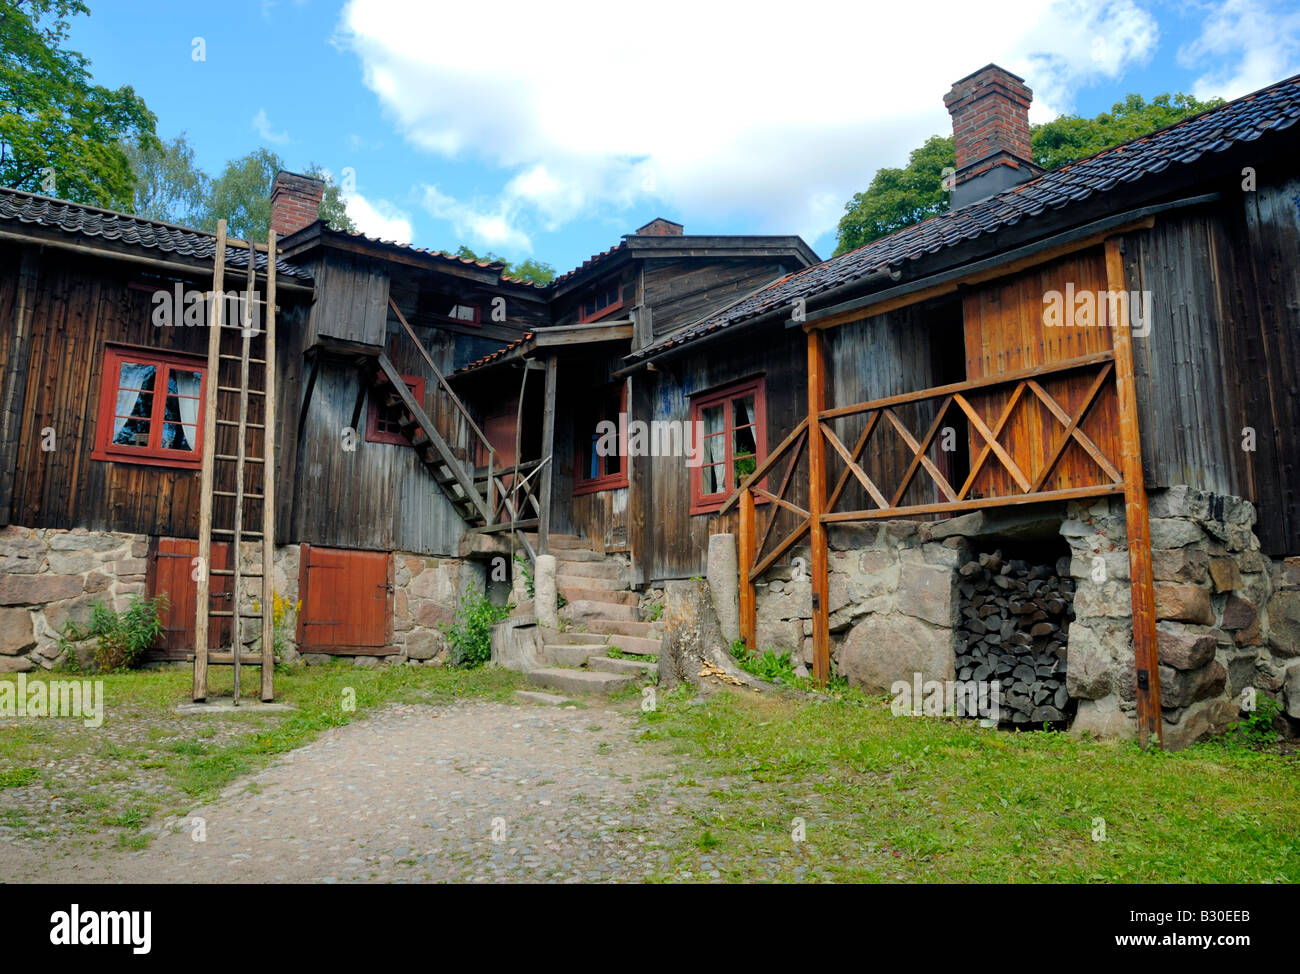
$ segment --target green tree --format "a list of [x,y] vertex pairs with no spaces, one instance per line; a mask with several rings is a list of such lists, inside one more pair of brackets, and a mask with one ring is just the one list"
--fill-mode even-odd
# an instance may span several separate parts
[[548,284],[555,278],[556,272],[553,266],[530,258],[515,264],[489,251],[481,255],[462,244],[455,252],[456,256],[476,261],[489,262],[499,262],[504,265],[503,275],[541,285]]
[[[199,226],[213,231],[219,219],[226,218],[228,231],[232,236],[258,240],[265,238],[270,224],[270,196],[276,171],[286,168],[283,159],[277,154],[265,148],[259,148],[244,156],[228,162],[220,175],[214,179],[200,212]],[[355,226],[346,213],[346,205],[339,188],[329,173],[313,163],[304,174],[325,180],[326,185],[319,213],[333,229],[355,231]]]
[[[944,212],[948,207],[948,194],[945,188],[945,168],[955,167],[955,152],[952,137],[933,136],[909,155],[907,167],[879,169],[866,190],[857,194],[847,203],[838,227],[836,256]],[[1149,133],[1224,103],[1222,99],[1203,101],[1181,94],[1160,94],[1147,103],[1140,95],[1130,94],[1109,111],[1090,118],[1068,115],[1031,127],[1031,147],[1034,161],[1045,169],[1053,169]]]
[[210,177],[196,164],[194,151],[184,132],[174,139],[164,142],[124,141],[122,147],[136,176],[133,198],[133,212],[147,219],[186,225],[197,223],[209,191]]
[[90,14],[87,6],[79,0],[0,0],[0,184],[110,208],[130,209],[136,182],[121,140],[131,136],[149,146],[155,139],[156,117],[129,85],[113,90],[92,83],[88,58],[65,48],[71,16]]

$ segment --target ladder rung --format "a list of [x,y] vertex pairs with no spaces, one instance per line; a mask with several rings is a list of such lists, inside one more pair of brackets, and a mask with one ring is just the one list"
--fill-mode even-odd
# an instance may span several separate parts
[[231,497],[237,497],[242,496],[243,500],[256,499],[263,499],[263,494],[246,492],[241,495],[235,492],[215,490],[212,493],[216,496]]
[[[265,305],[265,299],[244,297],[244,292],[234,291],[221,292],[223,297],[236,297],[241,304],[250,304]],[[203,292],[204,300],[210,300],[217,292],[211,291],[207,291]]]
[[[220,425],[237,427],[241,424],[237,421],[217,419],[215,424]],[[247,422],[243,424],[245,428],[258,429],[264,429],[264,425],[256,423]]]
[[[242,537],[251,537],[262,538],[262,532],[246,530],[240,532]],[[233,535],[235,532],[231,529],[222,529],[212,528],[210,533],[214,534]]]
[[[214,458],[218,460],[235,462],[239,459],[237,455],[215,454]],[[264,458],[251,456],[246,456],[243,458],[245,463],[265,463]]]
[[[218,391],[227,392],[238,393],[242,391],[239,387],[222,386],[218,385]],[[246,390],[249,395],[257,395],[264,396],[266,395],[265,391],[253,389]]]
[[[234,665],[234,654],[222,652],[209,652],[208,657],[209,665]],[[241,654],[239,661],[241,666],[259,666],[263,665],[262,657],[259,655]]]
[[[233,617],[234,613],[233,610],[210,610],[208,614],[211,617]],[[253,619],[251,618],[262,619],[261,613],[240,613],[240,617],[246,619]]]
[[[227,360],[243,362],[243,357],[241,356],[222,353],[219,358]],[[247,361],[251,364],[265,365],[266,364],[264,359],[250,357]]]
[[[209,575],[224,576],[234,576],[234,570],[230,569],[210,569]],[[260,578],[264,577],[261,573],[241,572],[241,578]],[[227,593],[211,593],[215,595],[223,595]]]

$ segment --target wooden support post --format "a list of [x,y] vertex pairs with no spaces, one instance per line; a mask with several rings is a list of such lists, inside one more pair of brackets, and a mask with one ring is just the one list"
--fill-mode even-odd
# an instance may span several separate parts
[[820,414],[825,408],[825,353],[822,331],[809,330],[807,334],[807,379],[809,467],[810,487],[808,500],[811,552],[812,623],[814,646],[814,675],[818,683],[825,685],[829,679],[828,556],[825,526],[821,519],[826,505],[826,481],[825,442],[820,425]]
[[[553,458],[556,408],[557,359],[553,356],[546,360],[542,441],[542,460],[547,461]],[[546,462],[541,475],[538,522],[538,554],[549,554],[549,540],[552,497],[552,474],[555,466],[554,462]]]
[[275,463],[276,419],[276,270],[277,236],[275,230],[269,230],[267,246],[267,292],[265,296],[265,381],[262,480],[263,506],[262,531],[262,634],[261,701],[272,702],[274,695],[274,584],[275,498],[276,469]]
[[[1126,513],[1127,546],[1129,555],[1139,740],[1145,748],[1154,734],[1157,746],[1162,739],[1161,701],[1148,504],[1143,471],[1139,422],[1130,327],[1127,318],[1111,323],[1119,410],[1121,457]],[[1105,257],[1108,289],[1112,292],[1126,291],[1119,237],[1110,237],[1105,242]],[[1126,301],[1118,307],[1128,308]]]
[[17,287],[14,301],[9,352],[0,382],[0,458],[0,525],[10,524],[10,512],[18,467],[28,379],[28,367],[31,345],[31,329],[39,264],[39,249],[24,245],[21,254]]
[[750,653],[757,653],[755,589],[750,576],[754,559],[754,551],[756,529],[754,496],[749,488],[741,491],[739,512],[738,562],[740,617],[740,635]]
[[[207,676],[209,647],[211,555],[211,540],[213,508],[214,469],[216,446],[216,416],[219,375],[223,300],[220,292],[224,287],[224,268],[226,244],[226,221],[222,219],[218,221],[215,246],[213,292],[209,305],[209,332],[208,365],[204,401],[204,440],[201,464],[200,491],[199,542],[198,550],[199,568],[195,605],[196,623],[192,699],[196,702],[205,701],[207,694]],[[237,562],[239,554],[235,549],[232,555]]]

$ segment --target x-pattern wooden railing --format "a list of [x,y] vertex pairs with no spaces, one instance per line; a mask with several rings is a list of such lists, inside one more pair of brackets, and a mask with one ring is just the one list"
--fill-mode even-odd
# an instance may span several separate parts
[[[1123,477],[1115,464],[1081,426],[1105,387],[1113,382],[1114,368],[1110,351],[1034,369],[930,389],[824,411],[819,415],[820,434],[845,465],[827,501],[823,522],[851,521],[957,511],[1032,500],[1066,499],[1122,491]],[[1026,469],[1000,440],[1022,401],[1039,401],[1059,425],[1058,435],[1036,473]],[[960,488],[954,486],[928,453],[954,407],[983,442]],[[894,430],[912,455],[900,481],[889,495],[863,468],[862,459],[876,435],[886,428]],[[1100,470],[1105,481],[1081,487],[1048,490],[1044,489],[1071,443],[1079,444]],[[1042,385],[1047,377],[1092,368],[1098,372],[1072,413]],[[975,497],[970,493],[985,469],[996,469],[993,460],[1006,471],[1020,491],[999,496]],[[924,435],[918,439],[898,414],[899,406],[936,400],[940,403]],[[971,401],[972,395],[1011,386],[1011,393],[991,427]],[[903,505],[902,501],[922,469],[943,500],[930,503]],[[876,507],[846,512],[834,511],[852,477],[858,482]],[[829,425],[836,419],[866,413],[866,422],[851,451]]]

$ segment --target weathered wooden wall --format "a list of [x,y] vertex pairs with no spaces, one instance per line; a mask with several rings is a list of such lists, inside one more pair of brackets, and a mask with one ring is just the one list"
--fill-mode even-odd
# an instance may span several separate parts
[[[198,471],[91,460],[97,426],[105,343],[114,342],[205,356],[208,329],[200,327],[154,327],[150,290],[127,287],[143,279],[139,267],[46,251],[41,255],[33,308],[30,358],[23,378],[25,401],[9,522],[31,527],[85,528],[181,537],[197,535]],[[17,251],[7,251],[0,280],[0,300],[11,309]],[[48,452],[41,450],[42,428],[54,429],[57,449]],[[7,356],[11,318],[5,319],[3,350]],[[201,290],[210,287],[208,281],[194,280],[183,286]],[[171,287],[171,282],[151,278],[148,287]]]
[[775,258],[760,260],[750,258],[718,259],[710,261],[695,259],[649,259],[644,261],[643,300],[652,310],[653,335],[657,339],[681,326],[697,321],[713,311],[732,303],[790,272],[798,265],[792,260],[783,262]]

